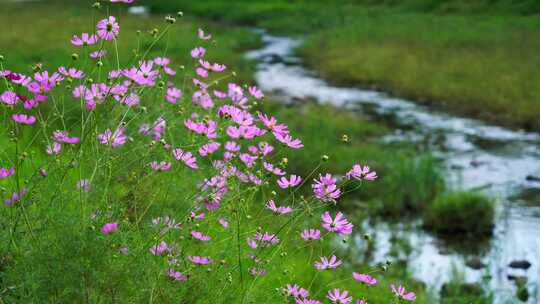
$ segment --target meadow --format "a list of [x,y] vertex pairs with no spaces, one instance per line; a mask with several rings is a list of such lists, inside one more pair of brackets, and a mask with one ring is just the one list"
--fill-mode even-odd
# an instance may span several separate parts
[[[6,4],[0,15],[10,29],[0,34],[1,54],[1,180],[2,192],[0,264],[0,302],[9,303],[319,303],[317,299],[344,303],[353,295],[357,303],[396,303],[417,298],[416,303],[430,303],[430,295],[401,268],[388,263],[373,265],[357,262],[350,244],[353,224],[369,214],[365,202],[385,202],[386,180],[379,183],[373,170],[391,177],[397,165],[413,158],[417,152],[411,147],[388,147],[376,140],[387,129],[358,115],[319,105],[288,108],[276,105],[251,83],[252,64],[241,57],[242,51],[260,43],[258,37],[248,30],[202,22],[177,14],[143,17],[126,14],[126,4],[102,2],[98,7],[60,1],[34,4]],[[348,209],[358,214],[353,218],[338,220],[338,213]],[[430,188],[430,178],[427,184],[419,183],[404,192],[417,193],[416,187]]]

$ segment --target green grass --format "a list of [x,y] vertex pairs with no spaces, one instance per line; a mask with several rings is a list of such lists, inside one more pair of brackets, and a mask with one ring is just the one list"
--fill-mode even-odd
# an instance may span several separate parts
[[540,74],[538,70],[540,63],[534,51],[540,47],[540,40],[530,37],[538,37],[538,19],[531,17],[499,16],[443,16],[426,14],[385,12],[376,14],[363,14],[346,26],[321,32],[309,38],[300,51],[309,66],[333,82],[374,87],[419,101],[441,107],[450,111],[504,124],[515,125],[529,129],[539,129],[540,125],[537,119],[540,107]]
[[540,45],[538,30],[540,23],[535,16],[525,16],[540,13],[540,3],[530,0],[469,1],[459,0],[448,1],[432,0],[381,1],[338,1],[330,5],[323,1],[228,1],[218,0],[201,2],[157,0],[146,3],[155,10],[165,12],[183,11],[188,15],[193,15],[223,23],[262,27],[276,33],[309,36],[300,53],[311,68],[334,83],[374,87],[422,102],[431,104],[459,114],[476,117],[497,123],[540,131],[540,124],[537,118],[540,113],[540,62],[536,53]]
[[440,234],[448,236],[465,236],[473,238],[481,238],[487,235],[491,235],[494,225],[495,208],[492,201],[481,194],[474,192],[455,192],[439,197],[425,210],[424,217],[424,224],[426,228]]

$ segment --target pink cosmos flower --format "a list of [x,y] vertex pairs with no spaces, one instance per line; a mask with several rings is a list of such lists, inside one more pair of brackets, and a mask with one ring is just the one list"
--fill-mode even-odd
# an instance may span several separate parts
[[172,166],[172,164],[168,162],[164,161],[159,162],[155,161],[152,161],[150,164],[151,168],[155,171],[169,171]]
[[211,237],[203,234],[202,232],[196,231],[191,231],[191,234],[193,238],[203,241],[207,241],[211,240]]
[[11,206],[15,203],[21,200],[28,192],[29,191],[25,188],[24,188],[19,192],[13,192],[10,198],[9,198],[5,200],[5,205],[7,206]]
[[99,51],[95,51],[90,53],[89,56],[94,59],[100,58],[104,57],[107,53],[107,51],[105,50],[101,50]]
[[92,45],[96,43],[98,39],[95,34],[82,33],[80,38],[76,35],[73,35],[72,40],[71,38],[71,43],[76,46],[85,46]]
[[46,153],[50,155],[57,155],[60,153],[61,149],[61,144],[60,144],[56,142],[51,143],[53,144],[48,145],[46,149]]
[[205,34],[204,29],[203,31],[200,27],[198,30],[198,37],[203,40],[207,40],[211,39],[212,36],[210,34],[206,35]]
[[35,117],[31,115],[21,114],[13,114],[11,118],[12,118],[12,120],[18,123],[28,125],[32,125],[36,122],[36,118]]
[[252,238],[248,238],[247,241],[248,245],[253,249],[255,249],[259,247],[260,246],[265,246],[274,245],[280,242],[279,238],[274,234],[271,234],[267,232],[263,234],[259,232],[257,232]]
[[332,303],[337,304],[347,304],[352,302],[352,296],[348,296],[348,291],[343,290],[345,291],[341,292],[337,287],[336,289],[328,291],[327,296],[327,297]]
[[197,47],[192,50],[191,51],[191,56],[194,58],[201,58],[205,55],[206,51],[206,49],[202,47]]
[[118,223],[114,222],[115,223],[107,223],[102,226],[101,231],[102,233],[106,235],[111,233],[117,231],[118,227]]
[[307,299],[295,299],[295,304],[322,304],[322,302],[318,301],[319,300]]
[[169,251],[169,248],[167,243],[163,241],[162,240],[159,244],[152,247],[149,250],[152,254],[157,256],[162,255],[163,255]]
[[276,132],[273,133],[276,139],[282,143],[293,149],[299,149],[303,147],[304,147],[300,139],[293,139],[289,134],[283,135],[279,133],[275,133]]
[[63,131],[57,130],[53,132],[53,137],[52,137],[55,142],[62,143],[73,144],[77,144],[80,142],[80,138],[76,137],[70,137],[68,133],[65,131]]
[[285,177],[281,177],[277,182],[279,186],[283,189],[287,189],[286,188],[298,186],[301,182],[302,180],[300,176],[295,175],[291,175],[289,179],[288,179]]
[[172,104],[176,104],[177,100],[178,99],[182,97],[182,91],[174,87],[170,87],[167,89],[167,93],[165,98],[168,102]]
[[356,304],[368,304],[366,301],[362,300],[357,300]]
[[301,238],[306,241],[313,240],[319,240],[321,235],[321,234],[320,230],[316,229],[306,229],[301,232]]
[[0,100],[4,103],[8,105],[14,105],[17,103],[19,99],[16,93],[9,91],[4,91],[0,96]]
[[225,218],[221,218],[218,220],[221,225],[225,228],[228,228],[229,227],[229,223]]
[[284,171],[277,167],[273,167],[275,166],[270,163],[264,162],[263,161],[263,166],[267,171],[272,173],[278,176],[282,176],[286,174]]
[[176,271],[173,269],[168,269],[167,271],[167,275],[171,278],[177,281],[187,281],[187,277],[185,275],[180,272]]
[[253,276],[265,276],[267,273],[268,272],[264,269],[258,269],[255,267],[253,267],[249,269],[249,273]]
[[359,180],[367,180],[371,181],[377,179],[377,173],[374,171],[370,171],[370,167],[368,166],[362,166],[358,164],[354,164],[356,165],[353,165],[352,169],[346,173],[346,177],[349,179],[353,178]]
[[122,128],[118,128],[114,133],[109,129],[105,130],[104,133],[98,135],[98,139],[101,144],[106,145],[110,145],[114,148],[118,147],[124,144],[127,140],[127,138],[124,133],[124,129]]
[[3,179],[9,177],[13,175],[15,171],[13,167],[12,167],[9,169],[1,167],[0,168],[0,179]]
[[347,235],[352,233],[353,225],[346,220],[341,212],[338,212],[335,218],[333,220],[328,211],[325,211],[321,217],[322,219],[322,227],[331,232],[335,232],[336,234],[343,235]]
[[78,181],[76,185],[77,190],[82,190],[84,192],[89,192],[90,190],[90,181],[87,179],[82,179]]
[[220,145],[220,144],[215,142],[211,142],[202,146],[201,147],[198,151],[200,155],[204,157],[211,154],[215,152],[219,149]]
[[395,297],[401,298],[408,301],[414,301],[416,298],[416,294],[413,292],[408,292],[408,294],[403,286],[401,286],[401,285],[396,288],[396,286],[392,284],[391,287],[392,292],[397,296]]
[[292,208],[285,206],[283,206],[277,207],[274,201],[275,200],[269,200],[266,205],[266,208],[274,212],[281,214],[286,214],[292,212],[293,210]]
[[352,276],[354,280],[367,284],[365,285],[373,285],[377,284],[377,280],[369,275],[365,274],[361,274],[353,271]]
[[210,264],[212,262],[210,258],[199,256],[188,256],[187,259],[193,263],[195,264],[202,265]]
[[264,98],[264,94],[263,93],[260,89],[255,86],[250,86],[248,89],[249,93],[254,97],[257,99],[261,99]]
[[320,257],[320,261],[315,262],[315,268],[319,270],[332,269],[339,267],[342,263],[342,261],[338,260],[336,256],[333,254],[330,258],[324,257],[325,256]]
[[312,186],[313,191],[316,198],[324,202],[334,201],[340,197],[341,191],[336,184],[336,179],[329,174],[319,175],[319,179],[317,180],[314,179],[314,183]]
[[219,73],[225,71],[227,67],[225,66],[227,65],[216,63],[215,63],[209,68],[213,71]]
[[284,293],[288,296],[291,296],[295,298],[306,298],[309,296],[309,292],[305,289],[296,284],[292,285],[291,284],[287,284],[285,288],[283,289]]
[[196,162],[196,158],[193,156],[191,152],[184,151],[179,148],[177,148],[172,151],[174,158],[183,162],[189,167],[193,169],[198,169],[198,166]]
[[116,18],[114,16],[110,16],[106,19],[101,19],[97,24],[97,30],[96,32],[98,37],[104,40],[111,40],[115,39],[118,35],[120,30],[120,25],[116,22]]
[[59,73],[67,77],[70,77],[76,79],[80,79],[84,77],[84,72],[76,69],[77,68],[72,68],[66,69],[65,67],[61,66],[58,70]]
[[197,68],[196,69],[196,73],[199,77],[206,78],[210,75],[209,74],[207,70],[203,68],[199,67]]
[[226,93],[223,92],[218,90],[214,90],[213,92],[214,96],[215,96],[220,99],[223,99],[227,97]]

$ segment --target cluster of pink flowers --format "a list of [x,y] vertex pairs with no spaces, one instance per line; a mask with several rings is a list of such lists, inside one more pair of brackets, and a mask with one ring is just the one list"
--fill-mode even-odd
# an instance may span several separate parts
[[[209,51],[203,46],[198,46],[189,51],[193,61],[193,92],[175,87],[176,71],[172,68],[171,59],[166,57],[144,58],[128,67],[110,69],[102,82],[88,81],[93,72],[86,72],[74,67],[59,67],[56,72],[41,71],[29,76],[4,70],[0,74],[9,84],[8,89],[0,94],[0,101],[9,111],[11,119],[16,123],[24,125],[35,125],[39,116],[35,108],[48,100],[61,82],[78,80],[68,95],[80,101],[82,116],[94,118],[95,113],[112,111],[111,103],[122,113],[116,121],[106,119],[107,126],[96,125],[91,137],[81,131],[80,137],[69,135],[77,131],[57,130],[46,136],[46,154],[59,155],[64,147],[76,146],[84,149],[83,141],[93,141],[93,148],[105,150],[111,161],[120,151],[136,149],[133,142],[145,142],[150,159],[144,158],[144,165],[148,167],[144,178],[172,174],[187,167],[196,171],[191,174],[208,173],[194,188],[195,194],[189,203],[194,203],[180,222],[168,216],[154,218],[150,226],[157,227],[154,239],[144,247],[147,257],[165,262],[166,266],[159,273],[177,282],[190,282],[190,275],[199,271],[202,265],[214,266],[221,257],[203,255],[207,246],[217,243],[219,230],[224,233],[233,226],[228,219],[239,221],[241,205],[233,194],[271,188],[272,197],[266,196],[261,206],[278,215],[272,218],[277,221],[287,217],[294,220],[308,205],[309,213],[319,212],[311,204],[327,207],[324,203],[335,202],[342,196],[342,185],[352,180],[376,180],[377,174],[368,167],[356,164],[347,172],[341,175],[321,174],[312,183],[313,196],[299,204],[294,195],[313,177],[287,173],[287,160],[276,161],[278,148],[297,150],[305,147],[301,140],[294,137],[286,124],[278,122],[277,118],[262,112],[252,110],[265,96],[257,86],[243,86],[228,82],[225,88],[218,88],[217,76],[228,69],[224,64],[209,61],[206,56]],[[240,246],[247,246],[248,253],[238,259],[249,258],[250,266],[240,270],[257,277],[270,274],[266,253],[283,245],[281,230],[266,232],[262,226],[242,234]],[[354,227],[340,211],[333,218],[329,210],[315,214],[320,229],[303,227],[294,233],[294,241],[298,242],[298,231],[305,247],[319,244],[323,236],[320,230],[331,237],[345,237],[353,232]],[[72,36],[71,43],[77,47],[87,47],[114,42],[120,36],[120,25],[113,15],[97,22],[95,33],[84,33]],[[306,262],[311,270],[328,271],[342,266],[344,262],[332,253]],[[296,284],[289,284],[282,290],[285,295],[293,298],[297,304],[317,304],[319,300],[309,299],[310,292]],[[101,233],[111,240],[120,234],[118,221],[107,215],[108,220],[102,220]],[[353,298],[348,291],[337,288],[328,291],[326,297],[333,303],[352,303]],[[353,272],[351,278],[365,285],[377,285],[377,280],[369,275]],[[404,300],[415,300],[415,294],[402,287],[391,287],[395,295]],[[12,193],[4,202],[10,207],[21,200],[29,190],[23,189]],[[80,192],[90,192],[90,179],[80,179],[75,188]],[[144,92],[153,88],[160,89],[159,98],[147,101]],[[11,177],[18,168],[1,167],[0,179]],[[207,43],[213,37],[199,28],[197,34],[201,43]],[[107,56],[106,50],[100,48],[91,50],[91,58],[101,58]],[[180,109],[181,123],[176,125],[168,113]],[[146,109],[160,102],[158,115]],[[121,254],[128,254],[128,246],[119,246]],[[204,228],[211,223],[218,227],[217,231]],[[45,178],[48,172],[40,168],[39,174]],[[111,0],[131,4],[134,0]],[[130,116],[132,109],[140,110],[137,115]],[[92,191],[98,188],[92,177]],[[365,299],[358,299],[357,304],[365,304]]]

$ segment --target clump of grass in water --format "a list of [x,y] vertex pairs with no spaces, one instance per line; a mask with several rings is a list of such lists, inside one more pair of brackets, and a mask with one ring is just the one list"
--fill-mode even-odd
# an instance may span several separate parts
[[387,174],[382,180],[383,182],[381,200],[375,207],[377,212],[387,216],[400,216],[404,214],[413,214],[421,211],[432,202],[435,197],[444,190],[445,183],[444,179],[439,170],[434,158],[430,156],[426,156],[418,158],[409,158],[402,156],[398,156],[397,158],[391,159],[387,165]]
[[424,224],[427,229],[442,235],[466,235],[476,237],[487,236],[491,235],[494,225],[495,208],[492,200],[477,192],[454,192],[449,194],[439,197],[430,205],[426,209],[423,216],[424,220]]

